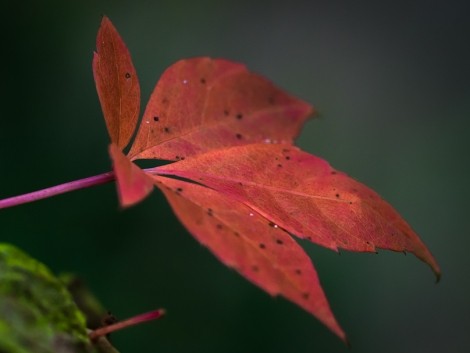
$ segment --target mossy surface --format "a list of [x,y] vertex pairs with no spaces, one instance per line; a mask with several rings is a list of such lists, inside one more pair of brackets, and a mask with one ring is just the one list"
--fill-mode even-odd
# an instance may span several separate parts
[[94,352],[87,335],[85,318],[78,308],[62,281],[55,277],[47,267],[12,245],[0,243],[0,353],[27,353],[31,352],[40,353],[69,353]]

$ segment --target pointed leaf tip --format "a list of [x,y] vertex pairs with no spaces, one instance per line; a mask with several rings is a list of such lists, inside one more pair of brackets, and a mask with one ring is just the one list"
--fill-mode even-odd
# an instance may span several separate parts
[[133,65],[130,54],[125,44],[117,31],[109,19],[104,15],[97,35],[96,44],[97,48],[93,56],[93,72],[96,86],[108,132],[113,143],[115,143],[122,149],[128,144],[133,134],[137,124],[140,107],[140,87],[136,71]]
[[435,280],[436,284],[440,282],[441,280],[442,274],[440,270],[440,269],[439,267],[438,272],[435,272]]

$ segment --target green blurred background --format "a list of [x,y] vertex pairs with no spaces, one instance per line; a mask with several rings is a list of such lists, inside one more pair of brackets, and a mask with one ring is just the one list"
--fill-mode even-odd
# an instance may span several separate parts
[[[288,91],[314,104],[322,114],[308,123],[298,141],[301,147],[330,161],[332,165],[371,186],[393,204],[419,233],[443,267],[443,279],[437,286],[429,268],[412,256],[382,251],[378,255],[347,253],[337,254],[306,243],[305,247],[314,261],[335,314],[350,338],[354,352],[468,352],[470,345],[470,261],[467,249],[470,245],[469,201],[470,41],[469,3],[465,1],[428,2],[362,1],[183,1],[52,1],[8,1],[2,5],[1,36],[2,55],[0,133],[0,197],[6,197],[101,173],[111,168],[107,152],[108,139],[92,77],[91,61],[102,13],[110,17],[131,50],[141,83],[143,102],[147,100],[161,72],[177,59],[205,55],[241,61]],[[162,306],[168,310],[168,316],[161,321],[126,330],[111,337],[121,352],[347,352],[347,348],[315,319],[284,299],[272,298],[218,262],[208,251],[198,244],[177,221],[160,193],[156,192],[142,204],[123,212],[118,206],[114,185],[110,184],[6,210],[0,211],[0,241],[11,241],[57,271],[73,271],[83,276],[100,299],[119,319]]]

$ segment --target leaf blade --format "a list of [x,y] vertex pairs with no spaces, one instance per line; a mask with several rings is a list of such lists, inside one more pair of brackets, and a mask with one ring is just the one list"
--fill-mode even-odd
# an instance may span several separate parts
[[118,195],[121,207],[129,207],[141,201],[153,191],[153,180],[145,172],[127,158],[116,144],[112,143],[109,147],[109,153],[113,163],[113,168],[116,178]]
[[344,174],[335,170],[325,161],[289,145],[272,145],[254,144],[214,151],[179,162],[160,167],[154,171],[190,179],[226,194],[256,210],[265,217],[293,234],[334,250],[341,248],[353,251],[375,251],[376,247],[390,250],[411,252],[430,266],[438,279],[440,275],[439,265],[422,241],[406,221],[385,201],[375,192]]
[[97,49],[93,57],[93,71],[95,83],[107,128],[111,141],[122,149],[126,147],[130,140],[136,128],[140,107],[140,87],[136,71],[133,65],[130,54],[125,44],[116,29],[108,18],[104,16],[99,29],[96,41],[96,45]]
[[282,295],[316,317],[334,333],[346,342],[346,335],[334,317],[319,281],[318,276],[310,259],[299,245],[282,229],[271,223],[252,209],[217,192],[202,186],[174,179],[159,177],[154,177],[156,184],[163,192],[178,218],[198,241],[205,246],[224,264],[233,268],[248,280],[272,295]]
[[288,95],[260,76],[250,72],[243,65],[225,60],[204,57],[178,61],[167,69],[159,80],[149,101],[129,155],[130,159],[156,159],[175,160],[231,145],[238,145],[267,140],[290,142],[296,137],[305,121],[313,112],[313,108],[308,104]]

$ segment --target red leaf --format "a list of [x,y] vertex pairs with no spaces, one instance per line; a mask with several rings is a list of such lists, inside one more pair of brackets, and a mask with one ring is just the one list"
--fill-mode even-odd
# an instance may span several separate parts
[[334,317],[321,286],[316,272],[309,258],[300,246],[283,230],[245,205],[206,187],[169,178],[155,177],[156,185],[161,188],[179,219],[200,243],[208,247],[220,261],[236,270],[247,279],[272,295],[282,295],[315,316],[345,342],[346,336]]
[[[328,163],[291,145],[312,109],[309,105],[284,93],[264,78],[249,72],[243,65],[220,59],[199,58],[179,61],[164,72],[151,97],[128,157],[121,152],[131,138],[137,122],[140,90],[136,74],[126,47],[108,19],[104,18],[99,32],[93,66],[97,88],[111,140],[110,152],[116,177],[121,204],[127,206],[138,202],[151,192],[154,184],[162,189],[177,215],[190,232],[223,262],[272,295],[281,294],[311,313],[345,341],[345,335],[333,316],[311,261],[288,232],[334,250],[340,248],[356,251],[375,251],[376,247],[390,250],[411,252],[430,265],[439,279],[440,271],[438,264],[417,235],[392,207],[369,188],[330,167]],[[152,158],[182,161],[143,172],[130,160]],[[204,186],[185,181],[154,175],[158,174],[189,179]]]
[[132,62],[128,49],[109,19],[104,16],[96,40],[97,50],[94,54],[93,63],[93,70],[95,82],[97,90],[110,138],[119,148],[123,149],[129,142],[135,130],[138,118],[140,106],[140,88],[137,75]]
[[306,118],[313,112],[311,106],[286,94],[264,78],[248,71],[244,65],[220,59],[196,58],[177,62],[165,71],[159,81],[149,101],[135,140],[129,154],[130,159],[154,159],[175,160],[228,146],[267,141],[279,141],[290,143],[297,135]]
[[154,171],[190,179],[208,186],[244,203],[289,232],[331,249],[341,248],[356,251],[375,251],[375,247],[397,251],[409,251],[430,265],[438,279],[440,275],[439,266],[429,251],[412,229],[389,204],[373,191],[362,184],[335,170],[325,161],[302,151],[290,145],[271,144],[253,144],[214,151],[155,169]]
[[153,180],[141,169],[127,158],[121,151],[117,145],[111,144],[109,148],[109,152],[113,163],[113,167],[116,177],[118,193],[121,206],[127,207],[137,203],[146,197],[153,189]]

